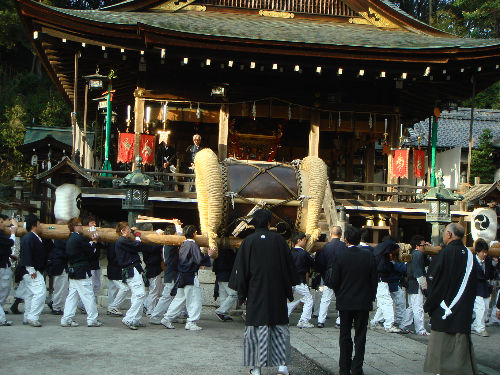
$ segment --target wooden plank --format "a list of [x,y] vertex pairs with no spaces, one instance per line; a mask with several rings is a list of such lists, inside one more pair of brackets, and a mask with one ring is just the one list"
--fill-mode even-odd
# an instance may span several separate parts
[[140,136],[143,131],[144,113],[144,106],[145,102],[139,97],[139,92],[143,89],[138,87],[137,88],[134,93],[135,98],[134,109],[134,131],[135,135],[134,144],[134,150],[132,164],[132,171],[136,168],[135,162],[135,158],[140,154]]
[[315,110],[311,111],[311,119],[309,137],[309,147],[308,156],[314,156],[319,157],[319,148],[320,126],[320,112]]

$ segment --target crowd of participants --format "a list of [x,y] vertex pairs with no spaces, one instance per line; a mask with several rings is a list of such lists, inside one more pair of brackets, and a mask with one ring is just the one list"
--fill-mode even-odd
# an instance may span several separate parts
[[[486,326],[500,325],[498,306],[499,261],[488,256],[489,244],[479,238],[474,244],[475,255],[467,256],[462,243],[463,228],[456,224],[450,224],[442,235],[446,250],[433,261],[425,253],[426,239],[418,234],[411,238],[411,262],[401,262],[399,244],[389,235],[373,248],[368,242],[368,231],[350,227],[343,241],[341,227],[332,227],[330,241],[318,252],[312,255],[305,251],[307,236],[297,231],[292,237],[292,244],[286,256],[291,261],[289,281],[294,295],[288,296],[286,324],[290,315],[299,303],[303,305],[297,328],[325,328],[330,302],[336,296],[336,307],[340,312],[333,326],[340,329],[341,366],[362,368],[366,327],[388,333],[429,335],[428,327],[434,331],[487,336]],[[235,305],[247,302],[248,285],[242,286],[242,280],[235,276],[245,260],[240,253],[239,265],[235,266],[236,249],[220,249],[217,258],[211,248],[206,255],[194,241],[197,231],[193,225],[183,227],[179,219],[159,233],[184,235],[186,239],[180,247],[143,244],[139,233],[121,221],[116,227],[118,241],[107,244],[101,242],[96,231],[88,239],[83,236],[83,224],[80,218],[73,218],[66,223],[70,232],[68,240],[42,240],[40,220],[31,214],[25,220],[28,233],[22,237],[19,257],[12,254],[16,231],[5,215],[0,215],[0,326],[13,325],[6,317],[3,306],[10,291],[13,277],[17,287],[14,293],[15,300],[9,310],[15,314],[20,313],[19,304],[24,303],[24,324],[41,328],[40,316],[46,302],[46,276],[50,276],[51,292],[48,305],[52,314],[61,315],[61,327],[75,327],[80,324],[74,320],[77,309],[85,313],[87,327],[100,327],[103,323],[98,319],[97,296],[101,287],[100,256],[105,250],[107,258],[108,298],[106,314],[121,318],[124,326],[132,330],[147,326],[146,322],[174,330],[173,322],[185,324],[185,330],[195,331],[203,329],[198,325],[202,308],[202,298],[198,272],[201,267],[211,267],[216,276],[214,298],[220,297],[220,306],[214,313],[223,322],[232,320],[229,313]],[[452,251],[462,251],[465,270],[461,280],[456,280],[457,287],[451,291],[451,301],[445,302],[449,295],[441,291],[444,277],[452,284],[460,265],[450,268],[459,257],[447,255]],[[351,359],[352,347],[350,332],[353,325],[356,331],[355,344],[363,350]],[[364,261],[367,267],[364,275],[349,275]],[[443,324],[438,320],[431,326],[438,304],[443,312]],[[442,362],[444,358],[431,358],[426,360],[427,371],[433,371],[432,363]],[[460,323],[455,327],[454,318],[446,321],[455,306]],[[466,294],[473,303],[473,312],[463,307]],[[376,300],[376,312],[368,323],[368,314]],[[130,292],[130,307],[125,313],[122,308]],[[442,292],[441,301],[427,294],[434,286],[434,296]],[[97,226],[94,218],[88,218],[86,224],[91,228]],[[440,343],[432,342],[433,348],[444,347],[445,338]],[[426,325],[424,311],[430,314],[431,324]],[[153,230],[152,224],[146,224],[141,230]],[[11,260],[17,263],[15,271],[11,271]],[[261,373],[258,365],[250,374]],[[261,285],[261,294],[271,293]],[[245,325],[257,327],[252,320]],[[254,335],[258,338],[260,330],[247,335]],[[251,283],[252,275],[244,283]],[[10,230],[10,237],[3,232]]]

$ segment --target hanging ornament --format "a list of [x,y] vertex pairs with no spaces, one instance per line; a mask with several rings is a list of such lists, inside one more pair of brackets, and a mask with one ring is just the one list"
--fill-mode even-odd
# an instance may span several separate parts
[[329,115],[328,122],[328,126],[329,130],[331,128],[332,118],[332,113],[330,112],[327,114]]
[[373,126],[372,117],[372,115],[370,112],[369,119],[369,124],[370,130]]
[[246,102],[243,102],[241,105],[241,117],[245,117],[246,111]]
[[338,116],[338,126],[340,129],[341,125],[341,121],[342,122],[341,118],[341,114],[339,111]]
[[252,108],[252,113],[253,119],[255,122],[256,118],[256,104],[254,100]]
[[200,119],[201,115],[200,107],[200,103],[198,102],[197,106],[196,115],[197,119]]
[[289,104],[288,109],[288,120],[291,120],[292,112],[291,108],[291,104]]

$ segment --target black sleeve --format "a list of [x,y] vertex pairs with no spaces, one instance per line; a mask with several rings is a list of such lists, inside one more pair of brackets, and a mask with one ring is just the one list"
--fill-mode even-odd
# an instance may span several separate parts
[[6,236],[0,235],[0,255],[4,256],[8,256],[12,254],[12,246],[14,246],[14,242],[11,238]]
[[370,282],[372,297],[372,301],[375,301],[376,297],[377,290],[378,284],[378,275],[376,261],[375,257],[372,252],[370,259]]
[[428,293],[426,302],[424,304],[424,311],[428,313],[432,313],[440,304],[444,296],[441,289],[438,285],[442,284],[441,279],[447,276],[443,275],[442,269],[445,256],[445,250],[443,249],[436,255],[432,261],[428,277],[429,281],[428,286]]
[[341,284],[341,270],[340,263],[341,259],[337,259],[339,258],[337,256],[334,262],[333,261],[332,269],[332,273],[331,286],[335,293],[337,295]]
[[126,252],[136,254],[142,251],[143,245],[142,247],[142,243],[134,240],[126,240],[121,242],[120,250],[122,250]]

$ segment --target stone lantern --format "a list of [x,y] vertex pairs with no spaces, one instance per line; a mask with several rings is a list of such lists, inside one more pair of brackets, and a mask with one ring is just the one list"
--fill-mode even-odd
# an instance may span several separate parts
[[444,186],[443,181],[442,171],[438,170],[436,177],[437,181],[437,186],[432,188],[425,194],[421,196],[425,202],[429,204],[429,211],[426,215],[426,221],[432,224],[432,240],[431,238],[432,245],[438,246],[441,241],[441,234],[445,225],[451,222],[451,216],[450,207],[455,201],[464,199],[461,195],[453,193],[452,191]]
[[126,189],[125,195],[125,199],[122,200],[122,209],[128,210],[128,223],[130,227],[135,226],[137,218],[140,212],[148,209],[149,207],[148,203],[149,191],[150,187],[159,187],[163,185],[161,182],[156,182],[150,177],[146,175],[142,172],[142,158],[138,155],[135,160],[136,169],[131,173],[127,175],[122,179],[117,179],[113,180],[113,186]]

